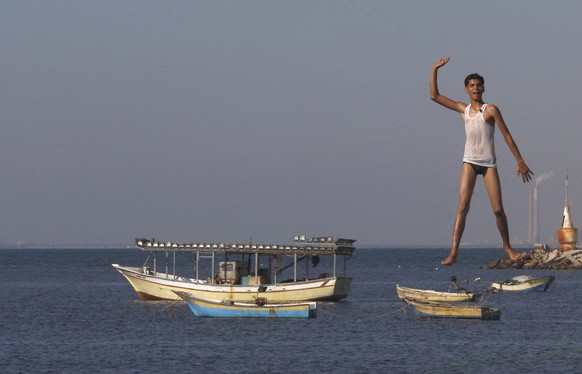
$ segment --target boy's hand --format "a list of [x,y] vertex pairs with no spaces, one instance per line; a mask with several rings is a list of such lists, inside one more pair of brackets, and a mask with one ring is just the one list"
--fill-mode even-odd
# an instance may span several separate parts
[[525,163],[524,161],[520,161],[522,162],[518,162],[516,175],[519,179],[520,175],[522,179],[524,183],[525,183],[529,182],[534,174]]
[[433,64],[433,69],[438,69],[443,66],[450,61],[450,57],[444,57],[446,58],[442,58],[438,61]]

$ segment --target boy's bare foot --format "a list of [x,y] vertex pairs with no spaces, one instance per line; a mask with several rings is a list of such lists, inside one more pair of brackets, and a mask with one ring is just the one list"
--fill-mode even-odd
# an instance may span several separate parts
[[515,261],[520,259],[521,257],[522,256],[511,248],[507,248],[509,249],[505,249],[505,251],[508,256],[510,260]]
[[449,257],[441,261],[441,264],[447,266],[452,266],[455,262],[456,264],[456,258],[451,258],[449,255]]

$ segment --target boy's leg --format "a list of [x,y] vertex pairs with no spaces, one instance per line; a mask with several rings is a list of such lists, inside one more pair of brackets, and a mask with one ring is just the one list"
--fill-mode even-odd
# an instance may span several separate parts
[[496,168],[489,168],[484,177],[485,187],[489,196],[490,201],[493,212],[496,218],[496,223],[502,239],[504,250],[511,260],[515,260],[519,258],[519,254],[512,249],[510,242],[508,224],[502,201],[502,195],[498,172]]
[[457,212],[453,228],[452,245],[450,253],[448,257],[442,261],[442,264],[449,266],[456,262],[456,260],[461,239],[464,231],[467,214],[469,212],[471,200],[475,185],[476,179],[476,174],[471,165],[467,163],[463,163],[461,172],[459,192],[459,200]]

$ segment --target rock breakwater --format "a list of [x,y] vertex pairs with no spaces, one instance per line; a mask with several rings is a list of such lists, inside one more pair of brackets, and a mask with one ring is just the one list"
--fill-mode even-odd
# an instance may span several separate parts
[[561,270],[582,269],[582,250],[560,251],[558,248],[550,252],[537,250],[529,252],[520,252],[521,257],[519,260],[499,259],[493,261],[483,266],[484,269],[550,269]]

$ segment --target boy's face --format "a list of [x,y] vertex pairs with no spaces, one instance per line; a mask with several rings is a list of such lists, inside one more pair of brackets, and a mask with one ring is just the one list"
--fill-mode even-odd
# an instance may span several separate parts
[[481,100],[483,92],[485,91],[484,86],[480,81],[479,79],[471,79],[465,88],[465,92],[468,94],[471,99],[476,100]]

